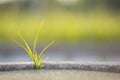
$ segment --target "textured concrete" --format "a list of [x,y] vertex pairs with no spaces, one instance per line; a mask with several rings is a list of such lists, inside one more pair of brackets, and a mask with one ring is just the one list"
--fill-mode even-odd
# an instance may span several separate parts
[[14,71],[0,72],[0,80],[120,80],[120,74],[118,73],[113,73],[103,72],[93,71],[77,70],[23,70],[21,71]]
[[[51,70],[83,70],[92,71],[96,71],[111,72],[120,73],[120,63],[110,63],[106,62],[108,63],[102,62],[44,62],[42,65],[42,69]],[[33,70],[34,68],[34,64],[31,62],[22,62],[20,63],[0,63],[0,71],[9,71],[24,70]]]

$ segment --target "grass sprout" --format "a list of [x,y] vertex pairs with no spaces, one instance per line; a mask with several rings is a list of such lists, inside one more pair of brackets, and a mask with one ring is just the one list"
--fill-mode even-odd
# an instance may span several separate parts
[[38,37],[41,30],[44,24],[44,21],[42,21],[42,22],[39,29],[36,34],[34,40],[33,46],[33,50],[31,49],[28,43],[21,34],[22,33],[18,33],[19,36],[24,43],[24,45],[17,41],[15,41],[16,43],[24,49],[32,60],[34,62],[35,66],[36,69],[40,69],[42,64],[45,59],[45,57],[43,57],[44,52],[56,41],[53,41],[47,45],[45,47],[39,54],[37,53],[36,48]]

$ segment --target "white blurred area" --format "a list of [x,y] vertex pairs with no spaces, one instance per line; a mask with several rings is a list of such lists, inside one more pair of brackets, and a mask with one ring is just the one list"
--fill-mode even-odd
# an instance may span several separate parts
[[0,0],[0,4],[10,2],[15,1],[17,0]]
[[84,1],[82,0],[56,0],[60,3],[66,5],[71,5],[75,4],[79,1]]

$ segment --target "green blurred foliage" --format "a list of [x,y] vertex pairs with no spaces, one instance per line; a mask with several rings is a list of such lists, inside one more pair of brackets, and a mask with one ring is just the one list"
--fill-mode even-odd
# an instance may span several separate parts
[[67,41],[71,41],[90,40],[102,41],[115,40],[120,40],[120,15],[117,13],[113,13],[108,10],[106,6],[108,5],[106,3],[105,7],[102,3],[99,4],[93,0],[91,1],[86,0],[82,2],[80,0],[78,3],[71,5],[64,5],[60,3],[59,3],[55,0],[51,0],[53,1],[47,1],[43,3],[47,5],[48,6],[44,6],[39,7],[39,3],[36,10],[36,7],[31,7],[32,2],[18,2],[13,3],[5,4],[0,5],[0,38],[1,40],[10,39],[15,39],[17,36],[17,32],[20,31],[26,38],[31,39],[32,39],[34,35],[41,23],[42,19],[46,19],[46,21],[43,29],[40,35],[40,39],[50,40]]

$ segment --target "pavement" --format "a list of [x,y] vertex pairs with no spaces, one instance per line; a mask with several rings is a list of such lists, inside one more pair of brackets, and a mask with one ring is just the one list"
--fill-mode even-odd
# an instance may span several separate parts
[[[94,71],[109,72],[120,73],[120,63],[118,62],[77,62],[65,61],[61,62],[49,61],[45,61],[44,63],[43,61],[42,68],[40,69],[47,70],[79,70]],[[32,70],[36,69],[34,67],[34,63],[32,62],[8,62],[4,63],[0,63],[0,71],[13,71],[28,70]]]

